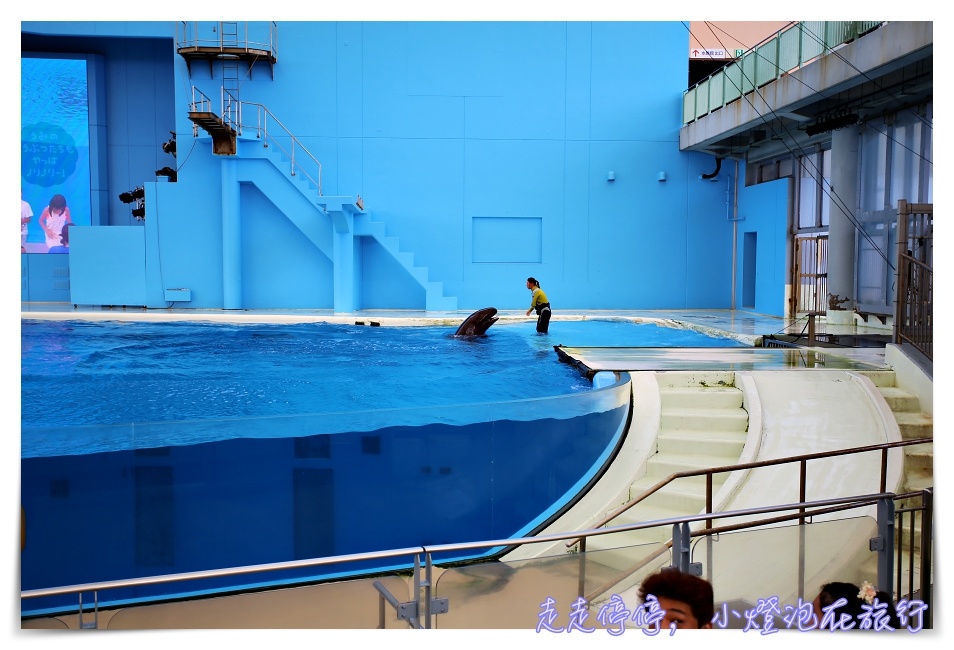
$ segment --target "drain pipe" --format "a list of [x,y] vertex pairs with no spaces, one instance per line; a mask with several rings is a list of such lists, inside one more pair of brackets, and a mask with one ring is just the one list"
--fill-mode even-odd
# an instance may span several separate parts
[[736,308],[737,265],[738,245],[738,197],[739,161],[736,159],[734,176],[735,186],[731,185],[733,179],[730,177],[727,182],[727,198],[726,202],[727,218],[729,218],[729,198],[728,194],[732,189],[732,212],[731,219],[733,224],[732,235],[732,254],[731,277],[731,308],[734,312]]

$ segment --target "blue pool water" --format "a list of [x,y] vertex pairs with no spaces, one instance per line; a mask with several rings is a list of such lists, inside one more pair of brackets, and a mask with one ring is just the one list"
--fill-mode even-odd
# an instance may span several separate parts
[[[113,324],[70,322],[22,323],[22,415],[20,496],[26,523],[20,573],[23,590],[447,543],[499,539],[531,533],[559,514],[602,470],[622,440],[629,410],[629,383],[596,389],[571,366],[558,361],[552,345],[700,345],[736,346],[735,341],[649,325],[593,321],[552,323],[550,336],[537,336],[532,323],[494,326],[485,338],[455,339],[450,328],[309,325]],[[397,568],[393,560],[342,567],[316,568],[112,590],[99,595],[100,607],[257,588]],[[22,600],[22,615],[55,613],[75,606],[75,596],[57,596]]]
[[[484,402],[559,395],[589,389],[591,384],[574,367],[560,362],[552,346],[662,346],[685,347],[740,346],[734,339],[710,337],[690,330],[619,321],[561,321],[552,323],[549,336],[536,335],[533,322],[494,325],[484,337],[452,337],[454,327],[375,327],[318,323],[297,325],[24,321],[21,327],[21,415],[23,428],[223,418],[239,418]],[[24,440],[24,452],[30,453],[30,440]]]

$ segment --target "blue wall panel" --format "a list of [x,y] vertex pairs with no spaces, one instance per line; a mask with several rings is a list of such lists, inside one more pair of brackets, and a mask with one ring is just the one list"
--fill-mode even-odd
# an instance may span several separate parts
[[[525,277],[538,276],[557,307],[578,309],[725,308],[731,307],[732,223],[725,215],[725,186],[697,178],[715,167],[712,157],[678,151],[682,95],[686,84],[688,32],[679,22],[278,22],[279,58],[272,71],[264,62],[240,69],[240,100],[268,108],[270,133],[285,125],[322,164],[322,189],[325,196],[362,197],[372,219],[382,223],[390,244],[362,240],[354,246],[354,268],[338,270],[339,285],[329,255],[333,233],[329,216],[307,216],[289,204],[317,199],[317,190],[289,200],[285,186],[294,182],[272,147],[265,158],[280,171],[242,180],[256,186],[239,201],[245,238],[254,237],[256,247],[244,250],[241,280],[245,308],[290,307],[328,308],[336,286],[360,306],[420,308],[424,288],[389,250],[399,250],[464,311],[490,305],[503,309],[526,309]],[[187,113],[194,84],[217,99],[223,66],[196,63],[190,72],[173,45],[174,23],[115,23],[69,26],[64,23],[23,23],[42,38],[93,51],[91,34],[118,36],[102,47],[107,79],[110,225],[135,224],[117,194],[151,181],[155,170],[173,161],[159,149],[172,128],[178,133],[178,183],[155,183],[155,200],[148,206],[144,251],[151,306],[164,307],[163,288],[189,287],[196,309],[223,306],[223,203],[221,161],[201,128],[196,139]],[[784,192],[744,187],[739,199],[749,215],[746,226],[759,228],[759,261],[772,265],[761,271],[759,292],[771,314],[780,311],[785,282],[774,270],[784,263]],[[519,242],[500,240],[496,257],[489,236],[472,231],[474,217],[539,219],[539,261],[508,261]],[[141,49],[130,33],[151,33]],[[317,282],[302,288],[299,278],[303,270]],[[246,147],[243,139],[239,156],[265,156]],[[106,290],[113,280],[105,270],[100,280]]]
[[416,265],[429,267],[431,281],[442,281],[452,295],[459,295],[461,288],[464,227],[463,221],[464,145],[462,140],[426,139],[366,139],[363,153],[365,170],[363,183],[365,202],[374,219],[385,223],[388,236],[399,237],[401,251],[413,252]]
[[472,218],[472,246],[471,261],[475,263],[538,263],[542,261],[543,242],[541,217],[476,217]]
[[[71,303],[85,305],[145,306],[147,302],[146,286],[145,241],[144,228],[132,226],[106,226],[78,227],[70,230],[71,254],[62,256],[34,256],[45,259],[62,257],[70,259]],[[110,282],[106,285],[102,278],[109,278]],[[31,296],[31,300],[39,300]]]
[[333,307],[333,264],[314,244],[304,237],[299,229],[254,186],[243,184],[241,198],[243,218],[242,225],[243,308],[250,309],[288,308],[322,308],[329,309]]
[[[745,233],[755,233],[757,244],[754,312],[780,316],[784,315],[785,306],[786,232],[789,179],[781,179],[748,188],[739,198],[739,216],[745,219],[739,222],[738,247],[741,261]],[[737,307],[741,308],[742,285],[741,280],[743,270],[740,263],[737,284]]]
[[361,262],[359,268],[363,279],[361,291],[358,298],[360,309],[423,309],[425,302],[424,291],[381,245],[371,239],[363,237],[359,240]]
[[[181,171],[177,183],[147,183],[146,227],[154,232],[154,238],[159,244],[147,258],[151,278],[160,283],[159,289],[174,288],[189,288],[192,292],[192,302],[186,306],[198,308],[221,308],[223,299],[223,271],[221,201],[221,177],[219,164],[202,164],[201,158],[213,158],[207,150],[210,145],[209,139],[200,139],[185,164],[187,171]],[[168,307],[164,301],[149,307]],[[155,200],[150,196],[149,192],[155,192]]]

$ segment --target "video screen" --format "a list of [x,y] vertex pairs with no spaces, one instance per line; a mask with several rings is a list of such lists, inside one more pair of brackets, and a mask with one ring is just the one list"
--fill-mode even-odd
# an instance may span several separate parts
[[21,59],[21,253],[34,254],[69,253],[69,228],[73,225],[91,225],[89,112],[87,61],[83,58],[35,57],[24,55]]

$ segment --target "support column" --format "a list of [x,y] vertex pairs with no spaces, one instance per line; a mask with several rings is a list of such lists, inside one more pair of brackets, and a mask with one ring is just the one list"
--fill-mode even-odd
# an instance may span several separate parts
[[345,209],[341,202],[327,202],[325,208],[332,220],[334,231],[333,237],[334,241],[334,312],[339,313],[353,313],[357,307],[357,289],[356,276],[360,261],[360,257],[356,250],[356,241],[354,233],[354,218],[350,211]]
[[835,300],[849,299],[839,304],[837,309],[827,309],[826,322],[830,324],[854,324],[854,308],[857,302],[855,291],[855,225],[858,203],[859,156],[858,151],[860,137],[857,128],[846,128],[832,133],[830,208],[827,272],[827,280],[829,297],[835,296]]
[[223,309],[243,309],[242,297],[241,230],[241,210],[240,187],[236,175],[236,166],[238,162],[235,157],[224,157],[221,164],[222,220],[223,284]]

